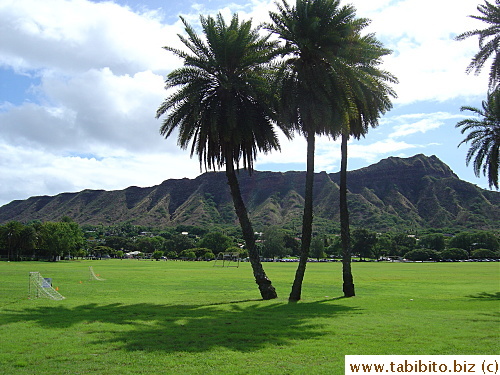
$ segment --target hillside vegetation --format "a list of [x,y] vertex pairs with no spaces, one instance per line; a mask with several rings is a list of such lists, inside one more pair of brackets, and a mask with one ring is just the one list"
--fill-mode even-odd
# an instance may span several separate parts
[[[429,157],[420,154],[409,158],[390,157],[368,167],[348,172],[349,206],[352,225],[378,231],[401,229],[438,228],[497,229],[500,221],[500,193],[482,189],[470,183],[460,180],[447,165],[434,156]],[[127,222],[133,224],[160,227],[183,225],[207,226],[215,224],[235,225],[237,221],[225,176],[222,172],[209,172],[192,179],[170,179],[157,186],[143,188],[133,187],[115,191],[87,190],[75,193],[64,193],[53,196],[40,196],[12,202],[0,208],[0,224],[13,220],[27,222],[34,220],[55,221],[66,215],[79,224],[113,224]],[[242,194],[257,231],[272,224],[291,229],[299,229],[303,210],[305,172],[255,172],[251,175],[242,171],[239,175]],[[316,173],[314,197],[315,227],[331,230],[338,228],[339,174]]]

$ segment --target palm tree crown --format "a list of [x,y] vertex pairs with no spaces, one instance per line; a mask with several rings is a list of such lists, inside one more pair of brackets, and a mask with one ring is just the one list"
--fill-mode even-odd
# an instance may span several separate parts
[[457,123],[455,127],[462,127],[461,133],[469,132],[466,137],[459,145],[470,142],[470,147],[466,157],[467,166],[474,157],[473,167],[476,175],[478,178],[482,169],[484,176],[488,175],[489,187],[499,188],[498,179],[499,156],[500,140],[500,88],[488,95],[487,100],[482,102],[482,109],[468,106],[461,107],[462,112],[465,110],[473,112],[483,118],[477,119],[478,118],[465,119]]
[[279,12],[269,12],[274,24],[266,25],[268,29],[276,33],[286,44],[287,56],[282,68],[281,77],[282,81],[280,114],[283,121],[292,125],[305,135],[310,132],[317,134],[329,134],[332,122],[339,121],[347,105],[340,95],[335,102],[330,99],[343,90],[344,82],[332,72],[339,72],[346,67],[348,55],[348,38],[353,32],[357,24],[361,24],[365,21],[361,19],[355,21],[353,8],[349,6],[339,7],[339,1],[325,0],[300,0],[293,8],[285,1],[281,4],[277,4]]
[[492,56],[493,60],[489,75],[489,84],[491,91],[497,87],[500,77],[500,62],[497,58],[500,44],[500,0],[496,0],[494,4],[486,0],[484,4],[477,5],[477,10],[482,14],[478,16],[472,15],[470,17],[484,22],[489,25],[485,28],[468,31],[457,36],[455,40],[463,40],[469,37],[478,35],[479,39],[479,50],[473,58],[467,69],[467,74],[474,70],[476,74],[479,74],[486,61]]
[[191,155],[197,154],[201,164],[207,169],[213,169],[230,162],[238,165],[242,159],[244,168],[252,169],[257,151],[267,152],[279,148],[278,138],[274,130],[272,120],[274,116],[271,104],[273,97],[269,78],[270,72],[269,62],[277,55],[276,42],[269,41],[269,36],[260,36],[257,29],[252,29],[250,21],[240,23],[236,14],[228,25],[219,13],[216,19],[209,17],[200,17],[202,28],[207,41],[202,40],[190,25],[183,20],[188,37],[178,36],[190,52],[186,52],[169,47],[163,47],[184,59],[184,66],[171,72],[167,77],[166,89],[181,87],[178,91],[169,96],[157,110],[157,117],[167,114],[159,132],[168,138],[176,128],[179,132],[178,137],[179,146],[186,149],[191,141]]

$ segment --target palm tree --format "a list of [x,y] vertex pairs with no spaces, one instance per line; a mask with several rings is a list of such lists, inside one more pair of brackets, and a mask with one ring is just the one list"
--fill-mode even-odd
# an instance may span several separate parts
[[472,142],[466,157],[466,163],[469,164],[474,156],[473,168],[476,176],[479,177],[482,168],[483,174],[488,176],[489,185],[490,189],[494,186],[498,191],[499,186],[498,179],[499,158],[500,136],[500,89],[496,89],[493,93],[487,95],[487,100],[482,102],[482,109],[468,106],[461,107],[461,111],[470,111],[482,117],[481,119],[474,118],[464,119],[456,124],[457,128],[462,127],[461,133],[469,132],[465,139],[459,145],[465,143]]
[[[344,53],[347,45],[346,40],[352,31],[353,14],[350,7],[340,7],[337,0],[298,0],[293,8],[284,0],[281,4],[277,4],[278,12],[270,12],[272,23],[265,26],[285,41],[287,55],[280,73],[281,88],[279,109],[280,121],[299,131],[307,140],[307,164],[300,258],[289,298],[290,303],[301,299],[302,284],[309,255],[312,235],[315,137],[319,135],[331,134],[332,123],[340,122],[347,106],[343,93],[344,84],[333,72],[333,64],[343,65],[347,62],[337,57]],[[332,98],[338,96],[337,101]]]
[[474,70],[476,74],[479,74],[485,63],[493,55],[493,60],[489,75],[489,85],[491,92],[497,87],[500,76],[500,62],[497,58],[500,45],[500,0],[496,0],[494,4],[485,0],[485,4],[481,4],[477,6],[477,10],[482,14],[478,16],[472,15],[470,17],[484,22],[489,25],[483,29],[479,29],[468,31],[457,36],[455,40],[463,40],[472,36],[479,36],[479,50],[473,58],[466,71],[469,73]]
[[[269,13],[274,24],[267,25],[268,29],[278,34],[285,41],[288,54],[281,72],[281,101],[279,109],[280,121],[289,124],[303,134],[307,141],[307,164],[305,198],[302,231],[301,254],[289,301],[294,302],[300,300],[302,283],[308,258],[312,232],[313,212],[314,156],[316,135],[328,135],[335,138],[343,132],[344,124],[354,123],[369,124],[375,113],[379,115],[380,107],[371,108],[370,98],[375,98],[376,90],[382,87],[387,90],[380,77],[392,79],[392,76],[378,70],[375,65],[381,55],[388,53],[371,35],[362,38],[359,33],[369,22],[363,18],[355,18],[355,8],[351,6],[340,6],[340,0],[298,0],[293,8],[284,0],[282,5],[278,4],[278,12]],[[364,91],[374,91],[369,94]]]
[[278,139],[273,124],[273,94],[270,83],[270,63],[277,53],[277,42],[270,41],[268,36],[260,36],[258,29],[252,29],[250,21],[240,23],[237,15],[233,15],[231,23],[227,24],[219,13],[216,18],[200,16],[201,24],[206,41],[202,40],[188,23],[181,17],[188,37],[178,36],[190,52],[186,52],[168,47],[163,47],[168,51],[172,52],[184,60],[184,66],[171,72],[166,78],[166,89],[180,88],[164,101],[157,111],[157,118],[167,113],[160,130],[161,134],[169,138],[177,128],[179,146],[185,150],[191,142],[191,156],[197,153],[201,166],[210,169],[220,168],[225,164],[227,178],[237,215],[242,229],[255,279],[263,299],[272,299],[277,297],[276,291],[263,269],[255,243],[254,233],[240,190],[236,172],[241,161],[243,168],[251,172],[257,151],[268,152],[279,147]]
[[373,34],[361,36],[359,32],[368,24],[364,22],[352,37],[357,41],[352,43],[351,53],[355,56],[353,70],[346,71],[346,76],[353,72],[356,77],[350,77],[351,87],[350,95],[352,104],[348,110],[349,120],[343,125],[341,137],[341,157],[339,205],[340,209],[341,235],[343,272],[343,290],[345,298],[355,296],[355,291],[351,267],[351,250],[349,216],[347,197],[347,181],[348,141],[351,136],[359,140],[361,136],[365,136],[369,128],[378,126],[378,120],[381,115],[392,108],[390,97],[396,97],[396,92],[388,85],[397,83],[397,79],[389,73],[379,68],[383,56],[390,54],[390,50],[384,48],[381,42],[377,40]]

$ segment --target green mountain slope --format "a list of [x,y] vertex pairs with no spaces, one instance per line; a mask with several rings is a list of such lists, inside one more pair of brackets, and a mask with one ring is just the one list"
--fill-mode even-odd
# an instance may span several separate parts
[[[348,196],[352,226],[379,230],[434,227],[439,228],[446,227],[484,229],[498,228],[500,224],[500,193],[486,190],[459,179],[448,166],[434,156],[415,155],[409,158],[390,157],[368,167],[348,172]],[[12,202],[0,208],[0,224],[12,220],[27,222],[32,220],[55,221],[66,215],[81,224],[114,224],[124,222],[161,227],[182,224],[204,226],[214,224],[237,224],[224,172],[209,172],[192,179],[170,179],[159,185],[145,188],[133,187],[117,191],[87,190],[76,193],[63,193],[52,197],[42,196]],[[303,209],[305,172],[255,172],[251,175],[243,171],[239,175],[242,194],[256,229],[261,229],[272,224],[300,230],[301,217]],[[314,195],[315,225],[317,229],[338,227],[339,173],[330,174],[316,173]]]

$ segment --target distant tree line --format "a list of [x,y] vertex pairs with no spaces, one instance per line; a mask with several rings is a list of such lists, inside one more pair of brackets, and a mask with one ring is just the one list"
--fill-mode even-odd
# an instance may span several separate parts
[[63,218],[61,222],[41,222],[37,221],[27,224],[12,221],[0,226],[0,258],[15,261],[37,259],[57,260],[64,257],[70,257],[79,255],[85,243],[83,233],[79,225],[68,218]]
[[[363,229],[357,229],[352,232],[351,238],[353,250],[353,254],[361,259],[368,258],[400,257],[410,260],[455,260],[480,258],[499,258],[500,244],[498,233],[487,231],[461,232],[454,235],[446,235],[442,233],[430,233],[418,236],[405,233],[378,233]],[[339,239],[334,239],[327,252],[334,255],[339,253]]]
[[[221,252],[239,252],[241,259],[248,256],[241,233],[238,227],[215,228],[210,231],[206,228],[182,225],[161,229],[145,226],[139,226],[128,223],[110,226],[98,225],[79,225],[68,218],[64,218],[59,222],[43,222],[36,221],[26,224],[12,221],[0,226],[0,258],[13,261],[26,260],[50,260],[80,258],[98,259],[103,257],[122,258],[129,252],[139,252],[141,257],[147,256],[154,259],[212,260]],[[400,257],[412,260],[454,260],[465,259],[498,258],[500,249],[499,233],[489,231],[458,232],[453,235],[441,233],[412,234],[401,232],[378,233],[370,230],[357,228],[351,232],[352,254],[362,260],[389,257]],[[300,256],[300,236],[292,231],[276,226],[272,226],[254,235],[260,257],[266,260]],[[326,258],[342,258],[341,238],[337,234],[317,233],[312,237],[310,257],[318,260]]]

